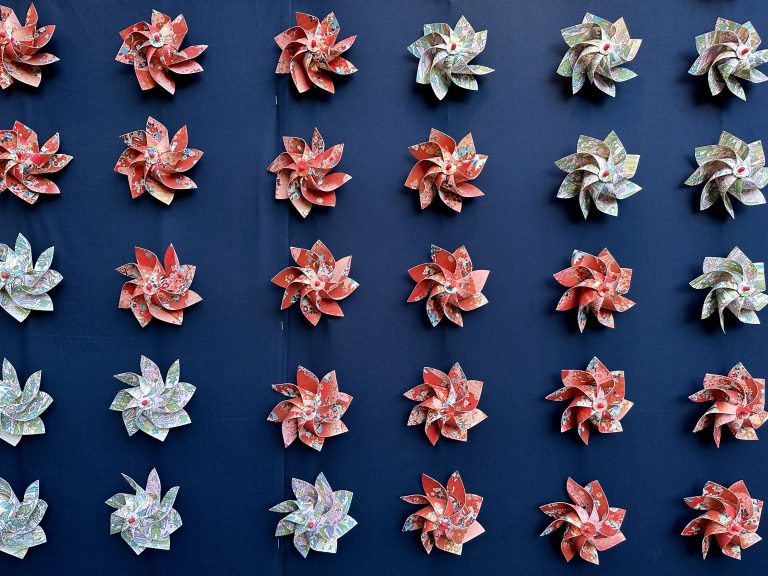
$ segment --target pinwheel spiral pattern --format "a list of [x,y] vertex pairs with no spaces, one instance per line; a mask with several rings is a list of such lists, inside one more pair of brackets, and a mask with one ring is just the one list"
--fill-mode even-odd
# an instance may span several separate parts
[[468,440],[468,430],[486,419],[487,415],[477,408],[482,391],[483,382],[478,380],[468,380],[459,363],[455,363],[448,374],[436,369],[428,367],[423,368],[423,383],[411,389],[404,394],[407,398],[420,403],[411,410],[407,426],[424,425],[425,432],[430,442],[435,445],[441,436],[451,439],[463,441]]
[[756,68],[768,61],[768,50],[756,50],[762,41],[750,21],[742,25],[724,18],[718,18],[714,30],[696,37],[695,42],[699,56],[689,70],[689,74],[698,76],[706,74],[712,96],[721,93],[725,87],[742,100],[746,100],[745,92],[738,79],[756,83],[767,81],[768,77]]
[[297,265],[285,268],[272,279],[273,283],[285,290],[281,305],[281,311],[298,302],[302,314],[313,325],[317,325],[323,314],[340,317],[344,315],[338,302],[348,296],[358,288],[358,283],[349,277],[352,256],[347,256],[336,261],[326,246],[319,239],[309,250],[301,248],[291,247],[291,255]]
[[28,85],[35,87],[39,86],[42,76],[40,66],[50,64],[59,61],[57,57],[49,53],[38,53],[38,51],[47,45],[55,30],[55,25],[48,25],[37,28],[38,15],[34,4],[30,4],[23,27],[12,8],[0,5],[0,88],[6,89],[16,80]]
[[728,427],[736,438],[742,440],[758,440],[756,430],[761,427],[768,417],[768,412],[765,411],[765,380],[752,377],[742,363],[738,363],[729,372],[727,376],[712,374],[706,374],[704,378],[704,389],[688,397],[694,402],[714,402],[707,411],[698,421],[693,432],[698,432],[711,425],[713,426],[713,435],[716,446],[720,446],[723,427]]
[[569,477],[566,484],[566,490],[572,502],[555,502],[541,506],[540,510],[554,519],[540,536],[545,536],[565,526],[560,548],[567,562],[574,558],[577,554],[583,559],[594,564],[599,564],[598,553],[611,548],[625,541],[625,536],[620,530],[627,510],[609,506],[606,496],[599,482],[595,480],[583,487]]
[[338,540],[356,526],[357,522],[348,514],[354,493],[346,490],[333,491],[322,472],[317,477],[314,485],[296,478],[292,478],[292,489],[296,499],[285,501],[272,507],[270,511],[288,514],[277,523],[275,536],[279,537],[293,534],[293,544],[303,557],[307,556],[310,550],[333,553],[337,550]]
[[22,390],[15,368],[7,359],[3,359],[2,368],[2,380],[0,380],[0,439],[14,446],[18,444],[23,436],[41,434],[45,434],[45,427],[40,415],[54,402],[50,395],[40,390],[42,372],[38,371],[32,374],[27,380]]
[[33,310],[48,312],[53,311],[53,301],[47,293],[64,278],[58,272],[50,268],[54,254],[54,248],[50,247],[40,254],[33,266],[31,245],[23,235],[19,233],[13,250],[6,244],[0,243],[0,306],[19,322],[24,321]]
[[141,21],[119,32],[123,42],[115,59],[121,63],[133,65],[135,74],[142,90],[146,90],[159,86],[174,95],[176,85],[170,73],[187,75],[204,71],[202,66],[194,60],[206,49],[208,45],[195,45],[179,50],[188,31],[187,24],[182,14],[173,19],[159,11],[153,10],[150,23]]
[[470,132],[457,145],[454,139],[435,129],[431,129],[428,141],[409,147],[409,151],[418,160],[406,179],[405,186],[419,192],[420,208],[425,209],[438,196],[446,206],[457,212],[461,212],[464,198],[483,196],[483,192],[467,181],[473,180],[482,172],[488,156],[476,153],[474,142]]
[[685,498],[685,502],[691,509],[704,512],[688,524],[682,532],[683,536],[694,536],[703,533],[702,546],[702,555],[706,558],[713,536],[724,555],[741,560],[741,551],[762,540],[757,531],[759,526],[763,501],[751,497],[744,482],[738,481],[728,487],[710,481],[705,484],[702,495]]
[[170,141],[168,129],[160,122],[149,116],[146,125],[146,130],[139,130],[122,135],[121,138],[128,147],[121,155],[113,170],[127,176],[132,198],[136,198],[146,192],[167,205],[171,203],[177,190],[187,190],[197,188],[195,182],[183,174],[194,166],[203,155],[202,151],[188,147],[187,126],[182,126]]
[[609,371],[598,358],[594,357],[590,362],[586,371],[578,370],[562,370],[561,377],[565,386],[547,396],[547,400],[560,401],[571,400],[561,419],[561,432],[565,432],[575,426],[579,436],[585,444],[589,442],[589,421],[600,433],[614,433],[623,431],[620,421],[633,406],[633,402],[625,400],[625,380],[623,371]]
[[131,478],[124,474],[122,476],[130,485],[135,490],[135,494],[119,493],[107,500],[106,504],[115,509],[110,518],[110,535],[119,534],[137,555],[149,548],[164,550],[170,550],[170,535],[182,526],[181,516],[173,507],[179,487],[171,487],[161,499],[161,484],[157,471],[153,468],[149,475],[146,488],[142,488]]
[[587,12],[582,23],[560,30],[563,38],[569,47],[557,70],[558,75],[572,78],[572,93],[576,93],[583,87],[587,80],[601,91],[613,97],[616,91],[615,83],[625,81],[637,77],[634,72],[622,66],[634,59],[643,40],[631,38],[623,17],[614,23]]
[[760,189],[768,183],[768,170],[765,166],[765,157],[762,144],[759,140],[748,144],[723,130],[717,145],[702,146],[695,149],[695,158],[699,167],[684,183],[690,186],[697,186],[704,183],[700,199],[700,209],[705,210],[714,204],[718,199],[722,199],[724,205],[731,217],[735,217],[733,206],[729,194],[746,205],[758,205],[767,202]]
[[723,332],[725,332],[725,324],[724,313],[726,309],[730,310],[737,319],[747,324],[760,324],[757,314],[768,302],[768,295],[764,294],[766,287],[764,263],[759,262],[754,263],[736,246],[726,258],[714,257],[705,257],[703,265],[703,273],[689,283],[693,288],[709,290],[703,305],[701,318],[706,319],[717,311]]
[[469,64],[473,59],[485,49],[487,37],[487,29],[476,33],[466,18],[462,15],[453,30],[448,23],[436,23],[423,25],[423,36],[407,47],[408,51],[419,60],[416,79],[419,84],[430,85],[437,98],[441,100],[446,96],[451,83],[468,90],[478,90],[476,75],[487,75],[495,70],[483,65]]
[[29,548],[45,543],[46,537],[44,530],[40,525],[48,506],[46,502],[39,498],[39,481],[33,482],[26,490],[21,503],[17,498],[8,482],[0,477],[0,542],[0,551],[21,559],[25,557]]
[[306,445],[318,451],[322,449],[326,438],[345,433],[348,429],[341,419],[352,401],[352,396],[339,391],[335,370],[329,373],[320,380],[306,368],[299,366],[297,370],[297,383],[274,384],[272,389],[289,398],[277,404],[269,414],[268,421],[282,423],[282,432],[285,448],[298,439]]
[[614,312],[624,312],[636,304],[624,296],[630,289],[632,269],[621,268],[606,247],[596,256],[577,250],[573,252],[570,267],[555,274],[554,278],[562,285],[568,288],[558,302],[556,311],[564,311],[578,307],[578,327],[583,333],[587,320],[587,313],[591,311],[601,324],[614,329]]
[[336,43],[341,28],[333,12],[324,17],[322,21],[310,14],[296,12],[297,25],[276,36],[275,40],[281,52],[275,72],[279,74],[290,74],[295,86],[300,93],[304,93],[314,86],[331,93],[335,93],[335,85],[327,73],[334,73],[340,75],[349,75],[357,71],[356,67],[342,56],[354,43],[356,35]]
[[605,139],[601,140],[583,135],[579,136],[576,153],[565,157],[555,162],[556,166],[567,173],[557,194],[558,198],[572,198],[578,196],[579,202],[583,216],[587,218],[592,200],[600,212],[614,216],[618,216],[618,200],[623,200],[640,191],[641,187],[629,180],[634,176],[638,166],[640,155],[628,154],[615,132],[611,131]]

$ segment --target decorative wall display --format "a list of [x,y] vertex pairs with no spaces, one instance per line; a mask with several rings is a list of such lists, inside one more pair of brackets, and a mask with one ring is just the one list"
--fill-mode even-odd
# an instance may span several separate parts
[[42,374],[40,370],[29,376],[22,388],[15,368],[7,359],[3,359],[2,368],[2,380],[0,380],[0,439],[14,446],[18,445],[23,436],[44,434],[46,430],[41,415],[51,404],[53,400],[49,394],[40,390]]
[[0,6],[0,44],[2,48],[0,52],[0,88],[7,89],[15,80],[30,86],[37,87],[41,84],[42,77],[41,66],[60,61],[57,57],[50,53],[42,53],[38,51],[46,46],[53,36],[56,26],[48,25],[37,28],[38,14],[34,4],[30,4],[25,19],[23,26],[11,7]]
[[0,307],[18,321],[23,323],[32,311],[53,312],[53,301],[47,293],[64,279],[60,273],[50,268],[54,254],[54,248],[51,247],[42,252],[33,264],[31,244],[23,235],[19,233],[13,250],[6,244],[0,243]]
[[0,552],[12,555],[20,559],[24,558],[30,548],[47,542],[46,535],[40,524],[48,507],[47,502],[39,498],[39,481],[32,482],[26,490],[21,501],[19,501],[9,483],[5,479],[0,478],[0,533]]

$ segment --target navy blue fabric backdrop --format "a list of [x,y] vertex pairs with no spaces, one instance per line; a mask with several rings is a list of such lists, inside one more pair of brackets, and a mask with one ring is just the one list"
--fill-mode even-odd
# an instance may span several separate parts
[[[60,130],[63,150],[76,158],[56,179],[63,193],[29,207],[8,193],[0,195],[0,241],[12,243],[19,231],[28,236],[36,253],[55,244],[54,266],[65,278],[53,294],[56,312],[32,315],[23,325],[0,314],[0,351],[24,377],[39,368],[54,403],[45,415],[47,434],[0,447],[0,473],[19,493],[36,478],[50,507],[43,522],[49,540],[21,561],[2,555],[0,572],[26,574],[276,574],[587,574],[596,570],[578,560],[567,566],[558,549],[559,536],[537,538],[548,522],[537,506],[565,498],[565,479],[600,480],[612,504],[627,508],[626,543],[601,555],[602,569],[617,574],[714,574],[768,569],[768,544],[757,544],[739,564],[714,551],[702,562],[697,539],[678,536],[692,514],[681,501],[711,480],[729,484],[743,477],[755,497],[768,498],[768,442],[725,441],[718,451],[707,433],[690,433],[703,407],[687,400],[706,372],[723,373],[742,360],[755,376],[767,376],[766,327],[730,324],[727,335],[698,318],[704,295],[687,287],[706,255],[725,255],[736,244],[755,260],[767,259],[766,207],[738,208],[735,222],[719,208],[698,213],[698,190],[681,185],[694,167],[693,147],[715,142],[724,128],[748,141],[768,138],[768,86],[747,86],[748,101],[708,96],[706,80],[685,74],[696,55],[693,36],[710,30],[721,15],[768,32],[768,9],[762,0],[438,1],[255,1],[40,0],[41,23],[57,23],[51,49],[62,61],[46,68],[38,91],[15,85],[0,94],[0,126],[23,120],[44,138]],[[554,198],[562,175],[552,163],[574,150],[579,133],[603,138],[612,128],[641,160],[636,179],[644,191],[621,203],[619,219],[593,215],[583,222],[576,203]],[[111,171],[123,147],[118,135],[142,127],[150,114],[174,130],[187,123],[191,145],[206,153],[191,175],[199,186],[166,207],[149,197],[131,200],[125,178]],[[587,92],[571,97],[568,81],[554,74],[565,47],[558,30],[580,21],[587,10],[613,20],[624,15],[633,36],[645,40],[632,67],[640,77],[619,86],[616,100]],[[299,94],[273,71],[279,52],[271,38],[292,24],[295,9],[322,15],[335,10],[344,36],[359,35],[348,57],[361,71],[337,85],[337,94]],[[174,16],[183,10],[191,29],[186,42],[211,45],[200,59],[206,71],[180,84],[176,95],[140,91],[131,68],[114,62],[121,29],[149,16],[153,7]],[[406,146],[423,141],[433,126],[459,138],[472,130],[479,151],[491,157],[477,184],[486,194],[457,215],[438,209],[419,210],[416,193],[402,187],[412,163]],[[113,268],[131,260],[136,245],[162,252],[170,241],[198,271],[193,287],[205,300],[188,311],[182,328],[154,322],[144,330],[117,302],[122,279]],[[199,388],[189,407],[193,425],[173,431],[164,444],[140,434],[129,439],[118,414],[107,409],[120,384],[111,375],[136,369],[142,353],[166,367],[180,357],[182,378]],[[345,418],[350,432],[329,442],[320,454],[299,444],[283,449],[279,427],[265,420],[278,398],[269,385],[293,380],[298,363],[321,375],[335,368],[342,388],[355,398]],[[419,491],[422,471],[444,481],[458,468],[469,490],[486,498],[479,518],[488,532],[467,545],[462,556],[424,553],[417,535],[399,532],[411,507],[397,497]],[[323,470],[334,488],[354,491],[351,513],[360,524],[340,541],[337,555],[312,553],[307,560],[272,535],[279,516],[266,509],[289,496],[291,476],[310,480]],[[627,397],[636,402],[619,435],[593,435],[588,447],[558,429],[562,405],[545,401],[564,368],[583,369],[593,355],[627,374]],[[316,125],[329,144],[346,143],[340,169],[354,176],[339,192],[336,209],[315,209],[306,221],[273,196],[274,177],[264,169],[281,149],[281,135],[309,136]],[[353,254],[352,275],[362,286],[342,306],[347,317],[311,327],[295,309],[279,312],[281,291],[268,280],[289,262],[289,246],[308,247],[320,237],[338,257]],[[405,50],[427,22],[454,22],[464,13],[476,29],[489,29],[488,47],[477,61],[496,69],[474,94],[452,88],[443,103],[415,82],[416,62]],[[634,274],[630,296],[638,306],[617,317],[617,328],[577,331],[575,315],[553,311],[562,290],[550,275],[567,266],[573,248],[596,253],[605,246]],[[477,267],[490,269],[486,307],[466,315],[466,328],[428,326],[423,304],[405,304],[412,285],[405,270],[428,259],[431,242],[451,250],[465,243]],[[419,382],[423,365],[447,370],[456,361],[485,385],[480,407],[490,415],[463,444],[444,440],[432,448],[420,429],[404,426],[412,403],[401,394]],[[142,480],[156,466],[165,487],[181,485],[177,506],[185,524],[172,538],[172,551],[134,555],[118,536],[109,537],[107,497],[126,488],[121,471]],[[20,17],[28,6],[13,2]]]

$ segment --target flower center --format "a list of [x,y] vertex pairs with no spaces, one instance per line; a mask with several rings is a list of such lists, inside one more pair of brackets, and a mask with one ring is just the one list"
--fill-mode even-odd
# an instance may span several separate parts
[[597,532],[597,530],[593,523],[588,523],[582,526],[582,532],[585,536],[589,537],[594,536]]
[[316,278],[312,283],[312,285],[315,290],[319,290],[323,288],[324,284],[321,280]]
[[602,172],[602,177],[606,178],[610,176],[610,172],[606,170]]
[[146,149],[145,156],[145,162],[151,166],[157,164],[159,161],[159,154],[156,148],[152,147]]
[[611,293],[611,289],[607,284],[603,284],[598,290],[599,295],[603,297],[604,297],[610,294]]
[[315,522],[311,520],[307,524],[310,529],[313,529],[315,525]]
[[743,531],[743,526],[738,522],[733,522],[729,527],[729,532],[732,534],[737,534]]
[[749,285],[745,284],[740,287],[740,291],[745,293],[750,291],[751,289],[751,287]]
[[160,33],[158,32],[154,32],[150,37],[150,44],[155,47],[161,47],[163,44],[163,39]]
[[146,399],[144,399],[141,401],[141,405],[146,407],[147,406],[149,405],[149,401]]
[[740,406],[742,407],[739,407],[736,414],[739,419],[742,419],[746,417],[751,413],[750,409],[745,406]]
[[0,45],[4,45],[9,43],[10,39],[7,33],[4,29],[0,29]]
[[159,282],[154,276],[147,279],[144,285],[143,289],[145,294],[152,296],[156,293],[159,287]]
[[605,43],[602,48],[604,52],[610,51],[611,45],[610,43]]
[[457,46],[456,42],[453,42],[451,45],[451,50],[454,51],[456,50]]
[[749,48],[745,46],[739,52],[739,53],[742,57],[747,55],[750,51],[750,48]]
[[306,174],[308,170],[309,167],[307,162],[303,160],[302,160],[297,163],[297,170],[298,174],[302,176]]
[[136,518],[132,516],[132,517],[129,518],[128,521],[129,524],[134,524],[136,522]]
[[317,47],[317,41],[316,39],[312,39],[310,45],[310,46],[312,49],[316,49]]
[[456,167],[453,163],[449,161],[443,167],[443,171],[444,173],[449,175],[454,173],[455,172],[457,168]]
[[2,272],[2,274],[0,274],[1,277],[2,275],[2,278],[7,279],[10,277],[10,273],[8,272]]
[[607,403],[604,399],[600,399],[598,400],[597,400],[594,406],[596,410],[603,412],[607,407]]

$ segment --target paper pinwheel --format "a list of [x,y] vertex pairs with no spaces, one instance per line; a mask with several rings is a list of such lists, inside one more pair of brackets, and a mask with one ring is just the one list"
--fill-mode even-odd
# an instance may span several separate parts
[[611,131],[605,139],[601,140],[583,135],[579,136],[576,153],[565,157],[555,162],[556,166],[567,173],[557,194],[557,198],[572,198],[578,196],[579,202],[583,216],[587,218],[592,200],[600,212],[614,216],[618,216],[618,201],[629,197],[640,191],[641,187],[629,180],[634,176],[640,159],[640,155],[628,154],[615,132]]
[[759,83],[766,81],[768,77],[757,69],[768,60],[768,50],[756,50],[762,41],[750,21],[742,25],[723,18],[718,18],[714,30],[696,37],[695,42],[699,56],[689,70],[689,74],[698,76],[706,74],[712,95],[717,95],[727,86],[730,91],[742,100],[746,100],[745,92],[738,79]]
[[30,548],[47,542],[44,530],[39,525],[43,518],[48,506],[46,502],[39,498],[39,481],[33,482],[26,490],[21,503],[17,498],[8,482],[0,478],[0,533],[0,551],[18,558],[23,559]]
[[179,50],[188,31],[187,23],[181,14],[174,19],[154,9],[149,23],[141,21],[119,32],[123,42],[115,59],[120,63],[133,65],[137,79],[142,90],[147,90],[159,86],[171,94],[175,93],[175,83],[170,73],[181,74],[191,74],[203,71],[203,67],[194,60],[206,49],[208,45],[195,45]]
[[471,311],[488,303],[487,298],[481,293],[489,274],[489,270],[473,270],[472,262],[466,249],[463,245],[452,253],[432,244],[431,251],[431,262],[421,264],[412,268],[408,272],[411,278],[417,283],[407,301],[414,302],[427,298],[426,308],[428,317],[433,328],[445,317],[453,323],[463,327],[462,311]]
[[193,395],[196,389],[193,385],[180,381],[180,363],[177,359],[169,369],[166,379],[164,379],[157,365],[147,357],[141,356],[140,364],[141,374],[130,372],[115,375],[116,379],[129,385],[130,388],[119,390],[109,409],[122,412],[123,422],[130,437],[140,430],[157,439],[163,441],[171,429],[191,423],[191,419],[184,408]]
[[704,210],[710,207],[720,198],[731,217],[735,217],[729,194],[746,205],[763,205],[766,201],[760,190],[768,183],[768,170],[765,166],[765,158],[761,141],[756,141],[748,144],[723,130],[717,145],[702,146],[695,149],[695,158],[699,167],[684,183],[690,186],[697,186],[705,182],[700,199],[700,209]]
[[705,257],[703,265],[703,273],[689,283],[693,288],[709,290],[704,302],[701,318],[706,319],[717,311],[723,332],[725,332],[724,310],[728,309],[742,322],[750,324],[760,324],[757,314],[768,302],[768,295],[764,294],[766,286],[763,262],[753,263],[737,246],[725,258],[715,257]]
[[170,550],[170,535],[182,526],[181,516],[173,507],[179,487],[171,487],[161,499],[161,484],[157,471],[153,468],[149,475],[146,488],[142,488],[129,476],[121,474],[135,491],[135,494],[118,493],[105,502],[116,511],[110,515],[110,535],[119,533],[126,542],[137,555],[142,553],[147,548]]
[[344,315],[338,302],[348,296],[358,288],[358,283],[349,277],[352,256],[347,256],[336,261],[326,246],[319,239],[309,250],[301,248],[291,247],[291,253],[296,265],[285,268],[272,278],[272,282],[285,290],[281,305],[281,311],[298,302],[302,314],[314,327],[318,324],[323,314],[340,317]]
[[172,324],[181,325],[183,321],[183,310],[201,301],[201,297],[189,288],[192,283],[196,269],[194,265],[181,265],[172,243],[166,250],[163,265],[152,251],[135,247],[136,263],[126,263],[116,271],[132,279],[122,286],[118,308],[131,310],[141,326],[145,327],[153,318]]
[[477,154],[471,133],[467,134],[458,144],[449,136],[433,128],[430,132],[428,141],[409,147],[409,151],[418,160],[406,179],[405,185],[409,188],[419,191],[419,199],[422,210],[430,205],[437,194],[445,205],[457,212],[461,212],[463,202],[463,198],[483,196],[483,192],[467,182],[476,178],[482,171],[487,160],[487,155]]
[[741,560],[741,551],[760,541],[761,537],[757,534],[763,505],[763,501],[751,497],[743,481],[736,482],[727,488],[709,480],[705,485],[701,496],[685,497],[685,503],[694,510],[703,511],[703,513],[688,524],[681,534],[685,536],[703,534],[702,553],[705,559],[713,536],[724,555]]
[[586,445],[589,440],[589,421],[600,433],[611,433],[623,431],[620,421],[633,406],[633,402],[625,400],[625,380],[623,371],[609,371],[598,358],[594,357],[589,363],[586,371],[578,370],[562,370],[561,375],[564,387],[548,395],[546,399],[556,401],[571,400],[561,419],[561,432],[565,432],[575,426],[579,436]]
[[282,434],[285,448],[298,438],[306,445],[318,451],[322,449],[326,438],[348,432],[347,428],[341,419],[352,400],[352,396],[339,391],[335,370],[329,373],[320,380],[306,368],[299,366],[297,370],[297,384],[289,383],[272,385],[274,390],[290,399],[279,402],[268,415],[268,421],[282,423]]
[[53,311],[53,302],[47,293],[59,283],[63,278],[57,271],[50,269],[54,254],[54,248],[50,247],[40,254],[33,266],[31,245],[23,235],[19,233],[13,250],[6,244],[0,243],[0,306],[19,322],[24,321],[29,315],[32,310],[48,312]]
[[154,118],[148,117],[145,130],[134,131],[120,136],[128,147],[121,155],[113,170],[127,176],[132,198],[136,198],[146,192],[165,204],[171,204],[177,190],[189,190],[197,187],[193,180],[183,174],[194,166],[203,155],[202,151],[188,147],[187,126],[182,126],[169,142],[168,128]]
[[55,25],[48,25],[37,28],[38,15],[34,4],[30,4],[23,27],[12,8],[0,6],[0,78],[0,88],[6,89],[16,80],[28,85],[35,87],[39,86],[42,76],[40,66],[49,64],[59,61],[57,57],[49,53],[38,53],[50,40],[55,30]]
[[276,174],[275,199],[290,201],[303,218],[310,213],[313,205],[326,206],[335,206],[336,202],[335,190],[350,180],[352,176],[339,172],[328,174],[340,162],[343,152],[344,144],[334,145],[326,150],[324,140],[315,127],[310,147],[302,138],[290,137],[283,137],[284,151],[268,167],[269,171]]
[[558,75],[571,78],[573,94],[577,93],[584,85],[587,80],[604,93],[614,97],[616,89],[615,83],[633,79],[637,75],[627,68],[621,67],[634,59],[643,40],[631,38],[623,18],[619,18],[615,23],[591,14],[587,13],[581,23],[561,30],[563,38],[569,47],[557,70]]
[[0,131],[0,193],[6,189],[29,204],[34,204],[41,194],[59,194],[59,189],[55,183],[41,175],[58,172],[72,160],[72,156],[57,153],[60,143],[59,133],[54,134],[41,148],[38,143],[37,134],[31,129],[17,120],[12,129]]
[[583,332],[587,321],[587,315],[590,310],[601,324],[614,329],[614,312],[623,312],[634,306],[634,302],[623,296],[630,288],[632,272],[631,268],[621,268],[608,250],[605,248],[596,256],[577,250],[573,252],[570,267],[559,272],[553,276],[560,284],[568,288],[558,302],[556,311],[565,311],[578,306],[578,328]]
[[411,411],[408,421],[409,426],[424,424],[425,432],[430,442],[435,445],[441,435],[447,438],[463,441],[468,440],[468,430],[486,419],[487,415],[477,408],[482,391],[483,382],[478,380],[468,380],[459,363],[455,363],[448,374],[436,369],[428,367],[423,368],[423,383],[411,389],[404,394],[407,398],[419,402]]
[[274,38],[281,52],[275,72],[279,74],[290,74],[294,84],[301,94],[307,91],[314,85],[332,94],[336,91],[328,72],[340,75],[348,75],[357,71],[356,67],[342,56],[354,43],[356,35],[336,43],[341,28],[333,12],[324,17],[322,21],[310,14],[296,12],[297,25],[286,30]]
[[422,474],[422,484],[425,495],[410,495],[401,497],[405,502],[424,506],[420,510],[408,516],[402,530],[409,531],[421,530],[420,540],[428,555],[435,546],[441,550],[460,555],[465,543],[482,534],[485,530],[477,519],[483,500],[481,496],[467,493],[457,470],[450,477],[446,487],[426,474]]
[[430,84],[435,95],[441,100],[445,97],[451,83],[468,90],[478,90],[478,84],[475,76],[489,74],[495,70],[482,65],[470,64],[473,59],[485,49],[487,37],[487,29],[476,33],[466,18],[461,16],[454,30],[446,23],[436,23],[423,25],[423,36],[407,47],[408,51],[419,60],[416,79],[419,84]]
[[337,541],[358,524],[348,513],[353,497],[353,492],[345,490],[333,491],[322,472],[317,477],[314,485],[296,478],[292,478],[292,489],[296,499],[282,502],[272,507],[270,511],[288,514],[277,523],[275,536],[279,537],[293,534],[293,544],[303,557],[307,557],[310,550],[333,553],[337,552]]
[[27,379],[24,388],[21,387],[17,374],[13,366],[7,359],[3,359],[2,368],[2,380],[0,380],[0,439],[14,446],[18,444],[23,436],[41,434],[45,434],[45,426],[40,416],[51,404],[54,400],[47,393],[40,391],[42,372],[38,371],[34,373]]
[[727,426],[736,438],[742,440],[758,440],[756,430],[767,420],[768,414],[765,410],[765,380],[752,377],[742,363],[737,363],[726,376],[707,373],[704,378],[704,389],[690,395],[689,399],[695,402],[714,402],[707,411],[698,421],[693,431],[698,432],[712,424],[715,443],[719,448],[723,427]]

